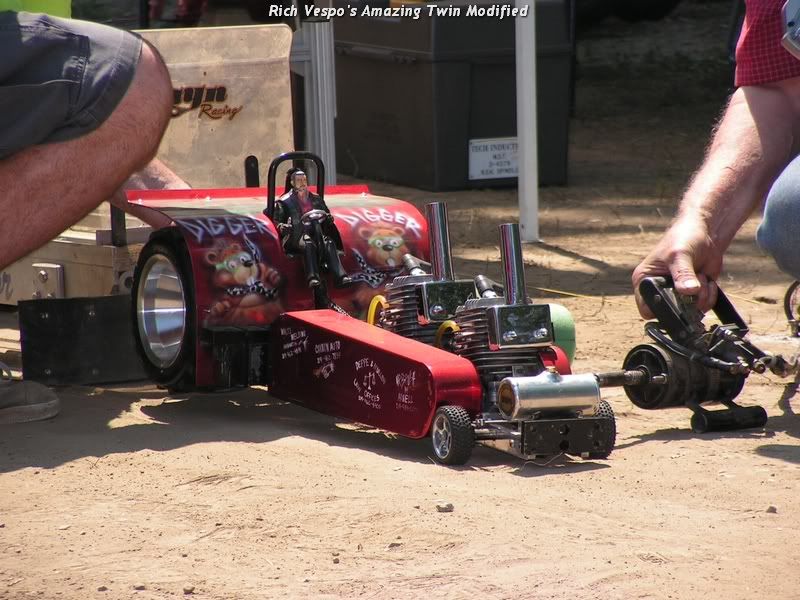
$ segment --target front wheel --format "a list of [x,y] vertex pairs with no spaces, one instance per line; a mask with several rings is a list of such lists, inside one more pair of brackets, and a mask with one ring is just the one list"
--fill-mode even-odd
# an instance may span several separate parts
[[614,412],[610,404],[605,400],[601,400],[596,411],[595,416],[608,420],[607,426],[610,431],[609,438],[610,442],[605,450],[589,453],[589,459],[607,459],[613,450],[616,440],[616,425]]
[[470,416],[464,408],[459,406],[442,406],[436,411],[431,428],[431,440],[435,458],[438,462],[448,465],[460,465],[466,463],[470,457],[475,441],[475,434]]

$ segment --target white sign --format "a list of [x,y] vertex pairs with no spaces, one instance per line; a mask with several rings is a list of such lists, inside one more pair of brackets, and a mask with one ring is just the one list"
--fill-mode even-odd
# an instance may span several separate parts
[[469,141],[469,180],[509,178],[516,178],[518,174],[518,145],[516,137],[473,139]]

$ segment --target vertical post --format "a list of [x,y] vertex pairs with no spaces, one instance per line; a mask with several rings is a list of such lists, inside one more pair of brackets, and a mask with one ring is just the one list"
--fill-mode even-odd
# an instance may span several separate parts
[[303,22],[301,32],[308,44],[310,60],[305,70],[304,84],[305,88],[306,135],[308,142],[307,149],[319,155],[323,160],[328,174],[326,183],[336,185],[336,164],[334,122],[336,110],[335,71],[333,31],[333,22],[327,22]]
[[536,73],[536,51],[535,0],[517,0],[516,4],[518,8],[528,7],[528,16],[515,18],[516,52],[517,133],[518,147],[518,196],[521,237],[523,241],[530,242],[539,241],[538,207],[538,159]]
[[110,208],[111,242],[114,247],[123,247],[127,245],[126,214],[124,211],[113,204],[109,204]]
[[138,29],[148,29],[150,24],[149,21],[149,0],[139,0],[138,5],[138,11],[139,15],[138,22]]

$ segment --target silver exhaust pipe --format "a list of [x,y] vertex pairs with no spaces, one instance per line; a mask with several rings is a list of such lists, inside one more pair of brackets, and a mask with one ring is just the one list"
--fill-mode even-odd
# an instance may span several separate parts
[[454,279],[446,205],[444,202],[433,202],[426,205],[425,214],[428,225],[429,245],[431,260],[432,274],[434,281],[452,280]]
[[519,305],[528,303],[525,281],[524,264],[518,223],[509,223],[500,225],[501,243],[501,256],[504,275],[505,297],[506,305]]

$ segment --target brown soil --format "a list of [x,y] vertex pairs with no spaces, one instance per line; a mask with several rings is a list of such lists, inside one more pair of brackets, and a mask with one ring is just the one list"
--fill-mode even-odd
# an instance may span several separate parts
[[[743,404],[764,406],[771,418],[764,430],[699,435],[690,432],[688,410],[645,411],[634,407],[620,390],[605,391],[617,415],[618,443],[609,460],[524,461],[481,447],[466,467],[446,468],[432,463],[428,441],[410,441],[272,400],[263,389],[171,399],[152,386],[60,389],[63,412],[53,421],[2,427],[0,440],[0,598],[178,598],[191,589],[198,598],[602,598],[607,599],[796,598],[800,577],[795,571],[800,484],[800,420],[794,416],[796,383],[771,376],[752,376],[740,398]],[[646,340],[630,292],[629,273],[667,225],[688,176],[701,157],[710,126],[727,93],[730,77],[725,48],[728,2],[686,3],[671,18],[647,28],[610,21],[580,41],[575,117],[571,125],[570,186],[541,189],[541,244],[526,246],[527,284],[534,298],[564,303],[576,317],[579,338],[575,372],[618,369],[629,348]],[[434,198],[448,201],[458,273],[500,275],[497,224],[517,219],[516,192],[500,190],[433,194],[376,183],[372,191],[423,203]],[[722,282],[764,348],[793,349],[779,301],[789,282],[754,246],[752,220],[732,245]],[[12,343],[2,359],[19,363]],[[441,502],[455,506],[450,514],[436,511]],[[647,33],[657,31],[661,45],[648,42]]]

